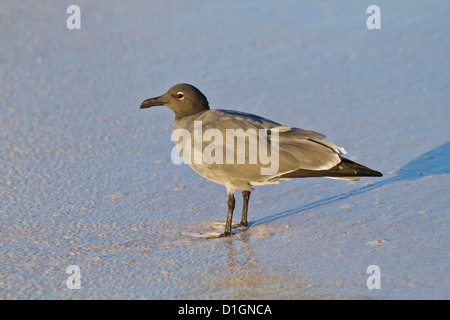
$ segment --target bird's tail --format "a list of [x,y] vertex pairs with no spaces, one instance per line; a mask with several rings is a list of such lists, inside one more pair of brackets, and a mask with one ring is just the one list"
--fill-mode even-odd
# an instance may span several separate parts
[[297,178],[318,177],[325,177],[344,180],[359,180],[360,177],[381,177],[382,173],[379,172],[352,161],[346,158],[341,157],[341,162],[335,166],[329,169],[325,170],[307,170],[299,169],[282,175],[277,178],[286,179]]

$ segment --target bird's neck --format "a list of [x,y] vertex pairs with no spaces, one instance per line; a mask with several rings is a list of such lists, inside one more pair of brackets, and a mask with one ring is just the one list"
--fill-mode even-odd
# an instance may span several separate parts
[[197,108],[192,108],[192,110],[181,110],[183,111],[177,110],[173,110],[175,115],[175,121],[179,120],[186,117],[195,117],[209,110],[210,110],[209,106],[205,106]]

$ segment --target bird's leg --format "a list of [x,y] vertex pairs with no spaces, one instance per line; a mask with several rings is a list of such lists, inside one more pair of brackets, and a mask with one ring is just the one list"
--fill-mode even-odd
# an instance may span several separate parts
[[235,200],[234,196],[232,192],[228,193],[228,214],[225,229],[225,233],[224,231],[223,236],[229,236],[233,233],[231,232],[232,222],[233,213],[235,206]]
[[239,226],[246,227],[248,226],[247,218],[248,208],[248,204],[250,196],[250,191],[245,190],[242,192],[243,198],[243,205],[242,218],[240,223]]

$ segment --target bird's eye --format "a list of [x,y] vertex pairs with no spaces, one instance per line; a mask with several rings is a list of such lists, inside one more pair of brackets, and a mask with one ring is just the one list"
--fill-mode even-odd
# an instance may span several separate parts
[[184,99],[184,95],[183,92],[178,92],[176,95],[177,99],[181,100]]

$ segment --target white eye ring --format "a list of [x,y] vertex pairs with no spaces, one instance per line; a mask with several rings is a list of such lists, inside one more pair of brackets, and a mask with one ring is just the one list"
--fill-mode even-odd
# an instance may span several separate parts
[[183,92],[178,92],[176,95],[177,99],[179,100],[183,100],[184,99],[184,95]]

